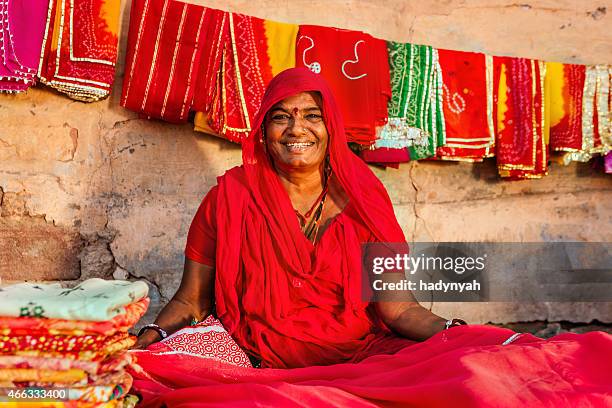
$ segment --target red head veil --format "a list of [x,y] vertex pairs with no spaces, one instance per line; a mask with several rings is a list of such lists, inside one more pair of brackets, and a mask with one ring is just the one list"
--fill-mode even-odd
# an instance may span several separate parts
[[[275,77],[267,87],[262,103],[253,125],[253,131],[243,143],[243,161],[249,184],[256,199],[262,207],[269,207],[269,204],[278,202],[277,197],[272,190],[282,189],[274,170],[270,163],[262,143],[261,125],[267,112],[278,102],[290,96],[307,91],[317,91],[321,93],[323,102],[323,116],[330,138],[328,150],[333,171],[364,222],[380,242],[404,242],[405,238],[395,216],[391,202],[383,185],[363,161],[348,148],[342,116],[329,87],[323,78],[307,69],[300,67],[285,70]],[[274,219],[278,219],[278,207],[268,208]],[[293,211],[288,211],[290,217],[295,218]]]

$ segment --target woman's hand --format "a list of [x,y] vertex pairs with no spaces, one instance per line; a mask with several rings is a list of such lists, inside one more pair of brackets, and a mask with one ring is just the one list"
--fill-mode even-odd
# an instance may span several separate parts
[[[212,307],[214,284],[214,268],[188,259],[186,259],[184,270],[180,286],[175,295],[161,311],[154,322],[161,327],[169,334],[189,325],[194,317],[199,321],[206,317],[210,312]],[[161,340],[160,334],[156,330],[146,329],[131,349],[144,349],[153,343]]]
[[157,342],[161,339],[159,334],[154,330],[149,329],[145,331],[139,336],[136,342],[130,349],[139,350],[143,350],[147,348],[151,344]]

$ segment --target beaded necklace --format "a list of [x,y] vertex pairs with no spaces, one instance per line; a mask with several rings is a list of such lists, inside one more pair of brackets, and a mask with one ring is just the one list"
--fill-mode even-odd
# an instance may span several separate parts
[[303,215],[297,210],[295,210],[302,231],[308,240],[310,240],[313,244],[316,243],[316,238],[319,230],[321,217],[323,212],[325,202],[328,191],[328,185],[329,175],[331,170],[326,170],[324,184],[322,191],[308,211]]

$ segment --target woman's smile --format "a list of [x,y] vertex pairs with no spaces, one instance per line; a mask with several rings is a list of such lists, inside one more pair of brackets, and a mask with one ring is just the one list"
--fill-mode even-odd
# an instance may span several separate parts
[[290,141],[292,142],[282,143],[286,146],[285,147],[289,153],[297,153],[297,154],[305,152],[311,149],[315,144],[315,142],[305,141]]

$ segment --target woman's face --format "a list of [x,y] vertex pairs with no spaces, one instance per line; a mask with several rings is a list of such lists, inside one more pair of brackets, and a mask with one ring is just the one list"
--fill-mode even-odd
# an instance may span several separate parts
[[264,125],[266,146],[276,168],[284,171],[305,170],[311,169],[314,171],[318,170],[325,157],[329,138],[323,118],[321,98],[318,93],[310,92],[303,92],[287,98],[274,105],[267,114]]

